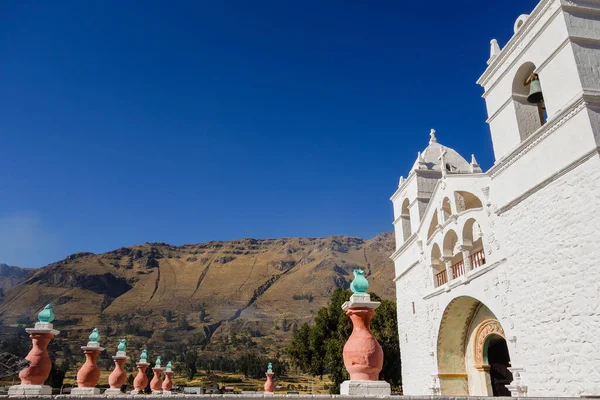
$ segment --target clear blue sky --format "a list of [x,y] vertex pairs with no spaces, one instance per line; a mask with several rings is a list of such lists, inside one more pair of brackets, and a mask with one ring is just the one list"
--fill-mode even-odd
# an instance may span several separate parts
[[429,128],[437,128],[439,141],[466,156],[475,153],[485,170],[494,163],[482,92],[475,82],[486,67],[490,38],[497,37],[502,47],[512,34],[512,26],[519,14],[531,12],[537,1],[312,1],[17,1],[0,3],[0,262],[30,267],[45,265],[80,251],[102,252],[151,240],[179,244],[249,237],[259,238],[343,235],[370,237],[393,228],[390,196],[428,141]]

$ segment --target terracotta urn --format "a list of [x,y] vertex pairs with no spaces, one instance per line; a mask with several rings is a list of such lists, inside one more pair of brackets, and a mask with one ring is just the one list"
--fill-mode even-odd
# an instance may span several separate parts
[[162,390],[166,392],[170,392],[172,388],[173,384],[171,379],[171,375],[174,373],[171,371],[166,371],[165,374],[165,378],[162,384]]
[[370,308],[348,308],[345,313],[351,318],[353,325],[353,330],[343,349],[343,360],[351,380],[358,380],[377,381],[383,366],[383,350],[370,330],[370,323],[376,312]]
[[139,392],[143,392],[148,384],[148,379],[146,375],[146,370],[149,364],[147,363],[137,363],[138,373],[134,380],[133,385],[135,390]]
[[31,333],[30,337],[32,341],[32,349],[25,358],[30,362],[29,366],[24,369],[18,374],[22,385],[43,385],[45,381],[48,377],[51,370],[51,360],[47,351],[47,345],[54,336],[52,333]]
[[274,393],[274,384],[273,379],[274,373],[270,372],[267,372],[266,374],[267,380],[264,385],[264,389],[266,393]]
[[126,383],[127,379],[127,374],[124,369],[124,365],[127,360],[127,357],[113,357],[115,363],[115,367],[109,376],[108,381],[109,385],[111,389],[118,389],[120,390],[122,386]]
[[154,368],[153,369],[154,375],[150,383],[150,387],[153,392],[157,392],[161,391],[162,387],[162,383],[161,374],[163,370],[161,367],[156,367]]
[[83,388],[91,388],[96,386],[100,377],[101,372],[99,367],[97,366],[96,361],[101,351],[102,350],[96,349],[91,349],[87,348],[83,350],[86,357],[85,362],[78,372],[77,377],[77,383],[78,387]]

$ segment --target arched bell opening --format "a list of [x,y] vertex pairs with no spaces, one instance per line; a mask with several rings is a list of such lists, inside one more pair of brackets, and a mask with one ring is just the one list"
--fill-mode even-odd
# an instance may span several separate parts
[[520,67],[515,75],[512,87],[512,97],[516,115],[521,141],[525,140],[529,136],[544,124],[547,118],[542,90],[541,81],[539,75],[535,73],[536,67],[534,63],[528,62]]
[[410,203],[408,198],[403,201],[401,211],[401,219],[403,236],[404,242],[410,237],[412,233],[410,217],[409,205]]

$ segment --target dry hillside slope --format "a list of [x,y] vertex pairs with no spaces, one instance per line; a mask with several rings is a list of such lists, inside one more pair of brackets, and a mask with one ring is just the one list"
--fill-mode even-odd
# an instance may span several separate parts
[[325,305],[334,288],[348,288],[352,278],[352,269],[366,269],[372,291],[384,298],[394,299],[393,264],[389,258],[394,249],[393,233],[384,233],[370,240],[348,237],[333,237],[320,239],[300,238],[261,240],[248,239],[179,246],[157,243],[122,248],[103,254],[79,253],[35,271],[22,282],[7,290],[0,302],[0,317],[6,326],[17,324],[17,320],[38,310],[48,303],[55,305],[56,327],[82,335],[95,326],[111,326],[110,333],[144,336],[144,340],[159,342],[187,340],[191,343],[212,347],[222,338],[235,336],[239,332],[253,332],[252,338],[267,349],[288,338],[291,330],[300,323],[312,320],[317,309]]

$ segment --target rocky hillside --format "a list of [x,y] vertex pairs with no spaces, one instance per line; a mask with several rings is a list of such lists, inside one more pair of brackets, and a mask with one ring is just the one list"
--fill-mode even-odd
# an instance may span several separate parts
[[0,318],[6,327],[13,326],[25,316],[35,317],[35,312],[49,302],[55,306],[56,326],[70,335],[80,336],[98,325],[105,333],[130,337],[135,341],[164,342],[182,342],[216,349],[247,334],[255,345],[269,349],[278,348],[301,322],[312,321],[316,310],[325,305],[334,288],[348,288],[355,268],[365,269],[373,292],[391,300],[395,296],[393,264],[389,258],[394,249],[393,233],[386,233],[369,240],[347,237],[333,237],[321,239],[299,238],[264,240],[248,239],[179,246],[157,243],[122,248],[103,254],[79,253],[37,270],[11,289],[6,290],[0,302]]
[[0,300],[3,296],[3,293],[25,280],[28,276],[32,274],[35,270],[31,269],[27,269],[0,263]]

